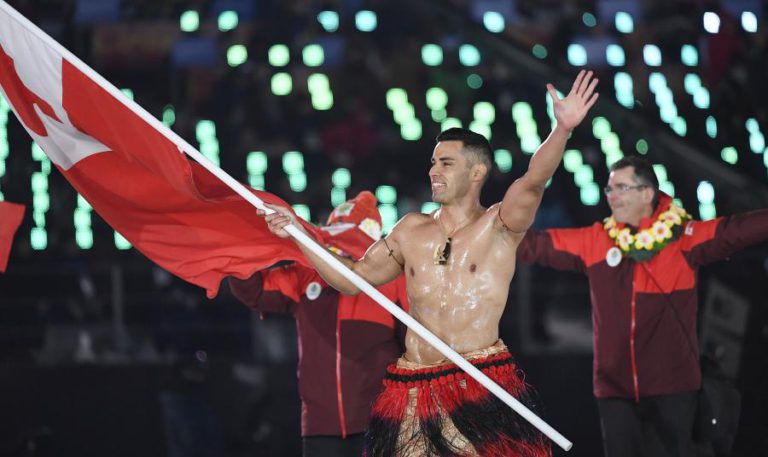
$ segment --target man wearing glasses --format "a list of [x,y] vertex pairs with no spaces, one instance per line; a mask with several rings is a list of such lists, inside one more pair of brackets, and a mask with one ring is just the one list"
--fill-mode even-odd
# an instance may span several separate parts
[[735,251],[768,238],[768,209],[705,221],[693,221],[686,211],[673,203],[672,198],[660,191],[652,165],[640,157],[626,157],[613,164],[605,191],[612,215],[604,221],[582,228],[529,231],[517,251],[519,261],[584,273],[589,278],[594,334],[593,390],[597,400],[606,457],[661,456],[694,456],[693,430],[697,395],[701,383],[696,326],[698,267],[725,258]]

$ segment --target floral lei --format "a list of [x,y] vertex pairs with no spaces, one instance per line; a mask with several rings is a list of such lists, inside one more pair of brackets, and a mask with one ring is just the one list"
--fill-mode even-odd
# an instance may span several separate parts
[[670,203],[668,209],[660,214],[657,221],[650,227],[633,234],[629,227],[619,227],[613,216],[605,219],[603,228],[607,231],[609,236],[625,255],[637,261],[641,262],[649,260],[670,243],[678,239],[682,232],[684,224],[693,219],[683,208]]

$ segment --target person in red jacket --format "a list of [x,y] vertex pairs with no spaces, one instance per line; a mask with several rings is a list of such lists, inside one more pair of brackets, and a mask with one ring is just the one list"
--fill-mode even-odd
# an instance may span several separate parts
[[[247,306],[262,312],[291,314],[295,318],[298,336],[299,354],[298,378],[302,409],[302,427],[303,453],[304,457],[347,456],[359,457],[363,451],[363,439],[370,415],[371,405],[380,387],[387,365],[395,360],[403,350],[394,317],[366,295],[346,296],[328,286],[315,270],[298,263],[258,272],[246,280],[229,278],[230,287],[234,295]],[[355,198],[334,209],[323,229],[328,235],[327,241],[330,248],[341,255],[359,258],[372,243],[381,237],[381,220],[373,194],[364,190]],[[407,310],[405,284],[402,276],[378,288],[384,295]]]
[[626,157],[613,164],[605,191],[612,213],[610,217],[589,227],[528,232],[517,252],[517,260],[587,274],[590,286],[594,335],[593,387],[599,410],[606,457],[659,456],[694,456],[692,433],[695,416],[697,392],[702,386],[696,327],[698,267],[727,257],[734,251],[768,239],[768,209],[705,221],[693,221],[688,213],[660,190],[651,163],[639,157]]

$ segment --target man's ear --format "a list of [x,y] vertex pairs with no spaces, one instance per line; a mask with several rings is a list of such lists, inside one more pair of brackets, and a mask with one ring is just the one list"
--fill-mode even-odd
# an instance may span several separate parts
[[647,187],[643,189],[643,198],[644,202],[650,204],[648,205],[652,205],[655,193],[654,189],[650,187]]
[[470,172],[470,176],[473,181],[478,181],[482,182],[485,178],[489,171],[485,164],[479,163],[475,163],[471,168]]

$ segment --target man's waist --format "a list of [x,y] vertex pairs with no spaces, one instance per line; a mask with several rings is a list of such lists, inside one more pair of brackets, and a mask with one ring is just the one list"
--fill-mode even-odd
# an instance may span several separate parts
[[[414,356],[409,350],[397,361],[397,367],[405,369],[418,369],[436,367],[453,363],[447,358],[443,358],[435,360],[431,360],[423,358],[418,353]],[[464,359],[471,360],[480,358],[484,358],[504,352],[508,351],[506,346],[500,338],[494,344],[476,349],[459,353]]]

